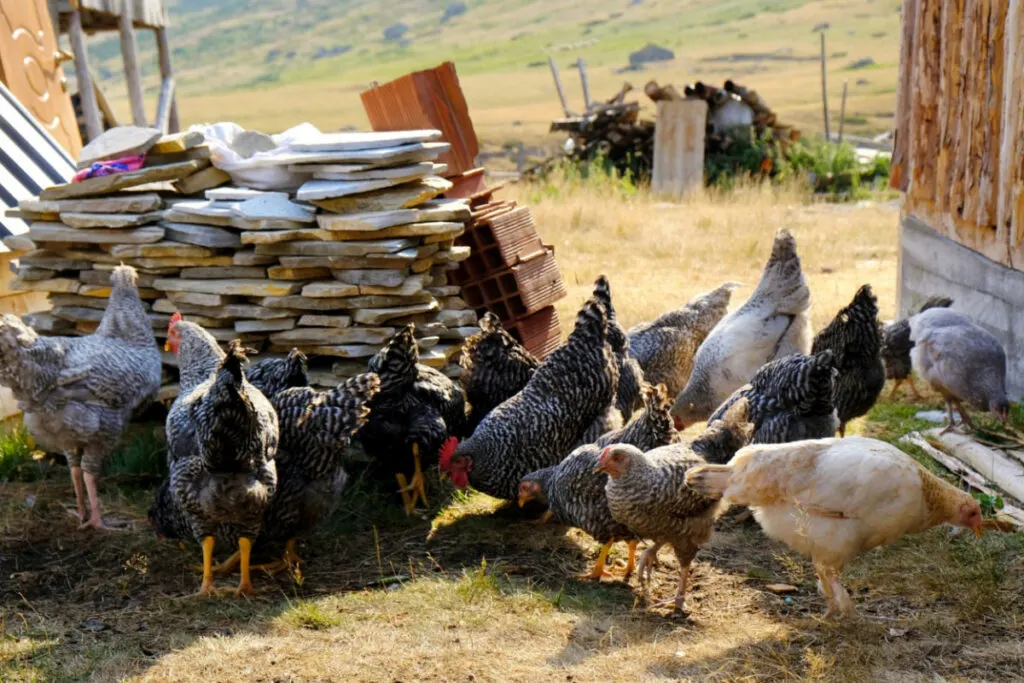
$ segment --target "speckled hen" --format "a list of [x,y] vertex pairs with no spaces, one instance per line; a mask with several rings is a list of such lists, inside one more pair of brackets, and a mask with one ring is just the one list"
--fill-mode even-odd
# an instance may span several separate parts
[[[915,398],[920,399],[921,397],[911,375],[912,368],[911,351],[913,344],[910,338],[910,319],[902,319],[885,326],[883,330],[881,355],[885,366],[886,379],[895,380],[889,396],[891,400],[903,382],[908,381]],[[953,300],[947,297],[938,296],[930,298],[918,309],[918,313],[934,308],[948,308],[952,306]]]

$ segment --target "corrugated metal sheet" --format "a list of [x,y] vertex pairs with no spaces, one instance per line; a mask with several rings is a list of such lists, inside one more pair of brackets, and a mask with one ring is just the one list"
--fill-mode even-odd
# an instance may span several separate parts
[[[83,28],[88,32],[100,30],[112,30],[118,27],[118,18],[122,11],[125,0],[79,0],[79,5],[82,10]],[[156,28],[168,26],[167,16],[162,0],[131,0],[133,4],[133,24],[138,28]],[[58,17],[60,32],[66,31],[71,8],[69,0],[49,0],[51,17]]]
[[377,86],[361,94],[361,99],[373,130],[386,131],[434,128],[442,131],[444,140],[451,144],[451,150],[440,156],[439,162],[448,164],[447,176],[458,175],[475,168],[479,145],[453,62],[445,62],[436,68],[412,73],[385,84]]

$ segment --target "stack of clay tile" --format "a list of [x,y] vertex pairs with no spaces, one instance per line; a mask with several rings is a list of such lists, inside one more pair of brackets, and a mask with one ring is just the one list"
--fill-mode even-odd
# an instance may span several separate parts
[[[438,131],[325,134],[296,143],[275,162],[307,180],[295,191],[259,191],[235,186],[228,175],[211,166],[202,134],[190,133],[163,138],[149,129],[125,128],[110,131],[84,149],[80,165],[145,153],[144,168],[48,188],[35,200],[20,203],[20,214],[32,222],[30,231],[7,246],[22,252],[15,288],[48,292],[53,309],[28,319],[40,333],[87,334],[94,331],[105,309],[111,269],[123,262],[138,270],[140,291],[159,339],[163,339],[172,312],[202,325],[222,343],[236,338],[268,355],[299,348],[311,357],[311,379],[324,387],[365,369],[367,360],[402,324],[416,322],[422,362],[457,375],[461,340],[475,331],[476,315],[461,298],[459,288],[448,284],[447,271],[469,256],[469,248],[454,245],[471,216],[468,201],[438,199],[452,184],[439,176],[445,166],[433,162],[449,145],[436,142]],[[173,367],[176,359],[165,353],[166,364]],[[174,396],[175,387],[168,386],[163,396]]]

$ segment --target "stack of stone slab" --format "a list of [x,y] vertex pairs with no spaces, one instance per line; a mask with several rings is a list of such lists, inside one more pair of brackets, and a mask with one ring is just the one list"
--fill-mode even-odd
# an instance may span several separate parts
[[[20,203],[19,210],[33,222],[14,247],[31,250],[20,258],[15,288],[48,292],[53,309],[28,319],[40,333],[87,334],[95,330],[106,306],[111,270],[121,262],[138,269],[140,294],[161,340],[174,311],[204,326],[222,344],[236,338],[265,353],[276,354],[298,348],[311,357],[311,379],[323,386],[336,385],[341,378],[365,371],[366,360],[405,323],[416,322],[422,362],[457,376],[461,340],[475,332],[476,313],[462,300],[460,288],[448,284],[447,273],[470,255],[467,247],[454,245],[471,217],[468,201],[439,198],[452,184],[439,176],[445,166],[433,162],[448,144],[435,142],[438,131],[325,134],[295,143],[274,162],[305,179],[296,191],[253,190],[232,185],[228,175],[211,166],[201,133],[143,140],[131,149],[148,155],[146,168],[48,188],[37,199]],[[108,139],[107,154],[125,156],[127,143],[141,138],[120,130],[118,144]],[[176,360],[165,353],[168,367]],[[163,395],[175,395],[171,385]]]

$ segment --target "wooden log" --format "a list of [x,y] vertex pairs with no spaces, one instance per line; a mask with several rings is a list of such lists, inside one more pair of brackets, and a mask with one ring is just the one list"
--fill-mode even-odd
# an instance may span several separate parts
[[680,197],[695,190],[703,185],[704,148],[707,107],[706,101],[692,98],[680,101],[665,100],[657,103],[657,123],[655,131],[652,180],[652,190],[656,193],[662,193]]
[[1024,82],[1024,13],[1021,0],[1009,0],[1007,11],[1004,50],[1004,92],[1002,120],[997,225],[1006,231],[1008,246],[1012,249],[1019,245],[1024,234],[1024,225],[1020,222],[1021,215],[1014,209],[1023,198],[1021,181],[1024,177],[1019,160],[1024,159]]
[[938,144],[937,106],[941,64],[941,20],[940,3],[924,1],[920,4],[917,22],[917,30],[920,36],[917,47],[915,80],[916,84],[912,104],[913,165],[910,188],[910,195],[915,206],[926,211],[935,197],[935,150]]
[[823,105],[823,113],[824,127],[826,140],[831,140],[830,131],[828,106],[827,85],[827,67],[825,31],[820,32],[820,50],[821,78]]
[[93,84],[93,90],[101,113],[107,124],[116,128],[119,124],[115,113],[105,95],[99,85],[99,80],[91,73]]
[[952,186],[954,169],[952,163],[955,155],[956,143],[956,133],[965,98],[961,60],[962,46],[962,26],[965,0],[952,0],[942,6],[942,69],[940,74],[939,137],[940,142],[936,164],[936,209],[944,214],[950,212],[950,191]]
[[838,142],[840,145],[843,141],[843,137],[845,121],[845,116],[848,86],[848,80],[844,79],[841,97],[841,101],[840,116],[838,132]]
[[1024,464],[1008,456],[1000,450],[986,447],[966,436],[954,433],[941,434],[939,429],[928,431],[925,436],[930,436],[938,440],[948,452],[977,471],[1019,502],[1024,502]]
[[591,102],[589,86],[586,71],[585,61],[581,58],[578,58],[577,63],[577,68],[579,72],[581,83],[584,100],[584,111],[589,111],[591,107]]
[[134,1],[121,2],[119,21],[119,30],[122,56],[124,67],[126,83],[134,125],[141,127],[147,127],[141,77],[138,61],[137,43],[133,23]]
[[[970,124],[971,96],[971,85],[974,81],[973,63],[977,39],[975,28],[980,9],[980,3],[969,3],[965,0],[961,38],[960,65],[960,87],[957,93],[958,101],[957,105],[958,113],[951,164],[950,203],[950,213],[957,217],[961,214],[965,199],[965,169],[968,164],[971,128]],[[948,234],[952,238],[956,235]]]
[[557,65],[555,61],[554,57],[549,57],[549,65],[551,70],[555,85],[564,113],[567,118],[573,116],[568,107],[566,98],[560,77]]
[[[173,71],[171,63],[171,51],[167,35],[166,28],[162,27],[154,30],[158,54],[160,68],[160,72],[162,81],[173,78]],[[180,131],[180,125],[178,112],[175,95],[172,92],[168,121],[168,125],[167,132],[176,133]]]
[[166,135],[169,130],[171,111],[174,103],[175,91],[175,82],[173,78],[165,78],[162,83],[158,103],[155,122],[155,127],[160,130]]
[[[973,4],[977,10],[972,27],[973,45],[971,60],[971,79],[972,91],[969,103],[968,136],[966,140],[961,140],[961,144],[967,143],[963,157],[964,189],[962,208],[958,217],[960,221],[958,227],[965,225],[972,228],[976,226],[976,219],[980,202],[979,186],[981,166],[981,150],[985,140],[985,124],[987,103],[985,96],[986,71],[988,67],[988,56],[990,48],[988,40],[989,16],[993,0],[977,0]],[[958,232],[958,241],[966,242],[965,237],[972,237]]]
[[[992,0],[987,31],[988,57],[984,85],[984,105],[982,121],[983,143],[981,147],[978,210],[976,216],[964,216],[969,220],[974,220],[985,235],[986,241],[997,239],[997,231],[1000,136],[1002,125],[1002,108],[1003,102],[1005,21],[1009,0]],[[996,261],[1008,265],[1008,252]],[[1004,231],[1003,245],[1007,244]]]
[[68,32],[71,44],[75,57],[75,68],[81,103],[85,120],[88,142],[98,137],[103,131],[99,110],[93,88],[89,67],[87,50],[80,9],[77,2],[72,2],[71,7],[70,23]]
[[911,120],[911,108],[916,50],[916,21],[918,0],[903,0],[902,9],[902,24],[899,65],[899,82],[897,92],[895,135],[891,166],[890,186],[904,192],[908,189],[910,174],[910,144],[912,135]]

